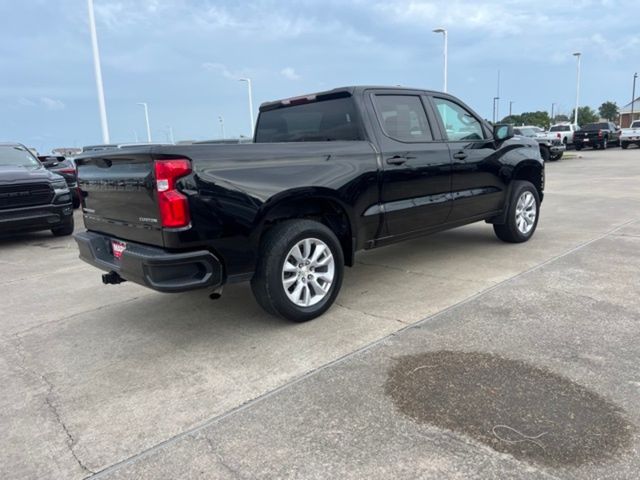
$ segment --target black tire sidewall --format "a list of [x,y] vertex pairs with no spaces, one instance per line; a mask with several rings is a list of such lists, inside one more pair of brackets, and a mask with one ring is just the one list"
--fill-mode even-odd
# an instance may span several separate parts
[[[344,272],[344,257],[340,243],[331,230],[321,223],[309,220],[301,220],[297,221],[288,221],[286,227],[281,227],[277,233],[280,237],[272,245],[271,251],[265,253],[263,274],[272,310],[281,316],[291,321],[300,322],[308,321],[321,315],[332,306],[340,290]],[[335,274],[329,293],[318,303],[310,307],[301,307],[293,303],[288,297],[285,292],[281,277],[284,263],[287,255],[293,246],[305,238],[316,238],[324,242],[329,248],[334,258]]]
[[[539,195],[534,185],[526,181],[517,181],[513,186],[509,208],[507,222],[505,225],[508,230],[510,239],[508,240],[514,243],[521,243],[527,241],[532,237],[536,230],[540,214],[540,202]],[[516,211],[518,199],[526,190],[533,194],[536,204],[536,216],[533,227],[527,234],[523,234],[517,227],[516,220]]]

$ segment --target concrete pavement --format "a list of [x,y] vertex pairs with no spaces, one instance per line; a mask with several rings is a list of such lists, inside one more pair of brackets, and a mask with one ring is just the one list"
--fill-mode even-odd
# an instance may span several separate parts
[[[226,289],[223,299],[212,303],[204,292],[162,295],[128,284],[104,287],[97,271],[77,261],[75,243],[45,233],[0,241],[4,314],[0,326],[0,476],[4,478],[83,478],[99,471],[103,478],[440,478],[444,472],[453,478],[478,478],[508,472],[499,478],[527,478],[526,475],[584,478],[606,476],[601,457],[592,468],[507,452],[464,426],[436,421],[433,413],[417,409],[413,416],[385,389],[398,358],[446,351],[488,354],[473,364],[499,363],[501,375],[492,380],[498,383],[526,372],[539,372],[539,383],[519,386],[549,392],[549,396],[579,392],[573,401],[589,398],[598,414],[626,431],[600,449],[613,458],[617,478],[624,478],[638,469],[630,453],[638,446],[634,425],[638,424],[638,242],[640,227],[640,155],[635,151],[582,152],[583,159],[569,159],[547,165],[547,191],[537,235],[525,245],[505,245],[483,223],[357,255],[358,266],[348,270],[338,304],[328,314],[308,324],[294,325],[266,316],[254,302],[246,285]],[[552,415],[555,403],[540,402],[536,411],[544,425],[561,421]],[[508,443],[522,439],[509,430],[496,430],[505,444],[541,449],[531,442]],[[428,404],[408,383],[404,396]],[[463,407],[475,397],[462,388],[458,396]],[[431,320],[389,338],[393,333],[427,317]],[[485,412],[474,410],[474,422],[481,427]],[[556,437],[550,447],[567,445],[566,437]],[[424,377],[421,382],[435,382],[440,376]],[[504,405],[522,404],[522,396]],[[436,371],[450,375],[440,362]],[[469,375],[487,375],[482,368]]]

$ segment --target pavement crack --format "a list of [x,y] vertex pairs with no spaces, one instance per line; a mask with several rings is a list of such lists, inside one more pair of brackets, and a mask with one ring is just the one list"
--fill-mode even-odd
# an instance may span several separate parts
[[432,273],[426,273],[383,264],[377,263],[372,263],[364,262],[357,260],[356,264],[367,266],[378,267],[409,274],[424,277],[428,277],[437,279],[442,280],[452,280],[474,284],[478,284],[478,282],[474,280],[471,280],[458,277],[447,277],[436,275]]
[[[212,453],[215,457],[217,462],[235,478],[243,480],[241,479],[254,478],[245,476],[226,462],[221,454],[217,450],[214,445],[211,439],[206,435],[201,435],[200,438],[204,440],[207,444]],[[194,437],[196,440],[198,439]]]
[[80,459],[77,455],[74,449],[76,441],[60,414],[56,405],[53,400],[54,392],[54,385],[44,374],[40,373],[34,369],[27,366],[26,354],[22,340],[18,334],[14,334],[15,341],[14,346],[19,359],[18,367],[26,373],[42,381],[47,389],[44,400],[45,404],[62,430],[67,438],[66,444],[70,453],[82,470],[89,475],[96,473],[87,467]]
[[375,314],[360,310],[355,308],[349,307],[339,302],[335,301],[334,304],[338,306],[347,310],[380,319],[394,321],[400,323],[404,325],[408,325],[413,322],[409,322],[393,317],[389,317]]

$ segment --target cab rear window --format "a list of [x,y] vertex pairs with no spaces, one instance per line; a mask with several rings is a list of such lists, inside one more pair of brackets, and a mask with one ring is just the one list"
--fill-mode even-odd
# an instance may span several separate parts
[[256,127],[256,143],[294,142],[333,141],[356,141],[364,139],[360,126],[352,97],[331,99],[278,108],[261,112]]

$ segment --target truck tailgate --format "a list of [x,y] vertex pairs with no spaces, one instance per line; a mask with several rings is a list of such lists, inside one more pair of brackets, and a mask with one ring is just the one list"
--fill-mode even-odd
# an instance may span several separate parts
[[163,246],[163,236],[159,218],[159,209],[156,196],[152,157],[149,152],[135,152],[117,151],[77,158],[78,180],[83,198],[83,209],[85,225],[87,229],[127,240],[159,246]]

